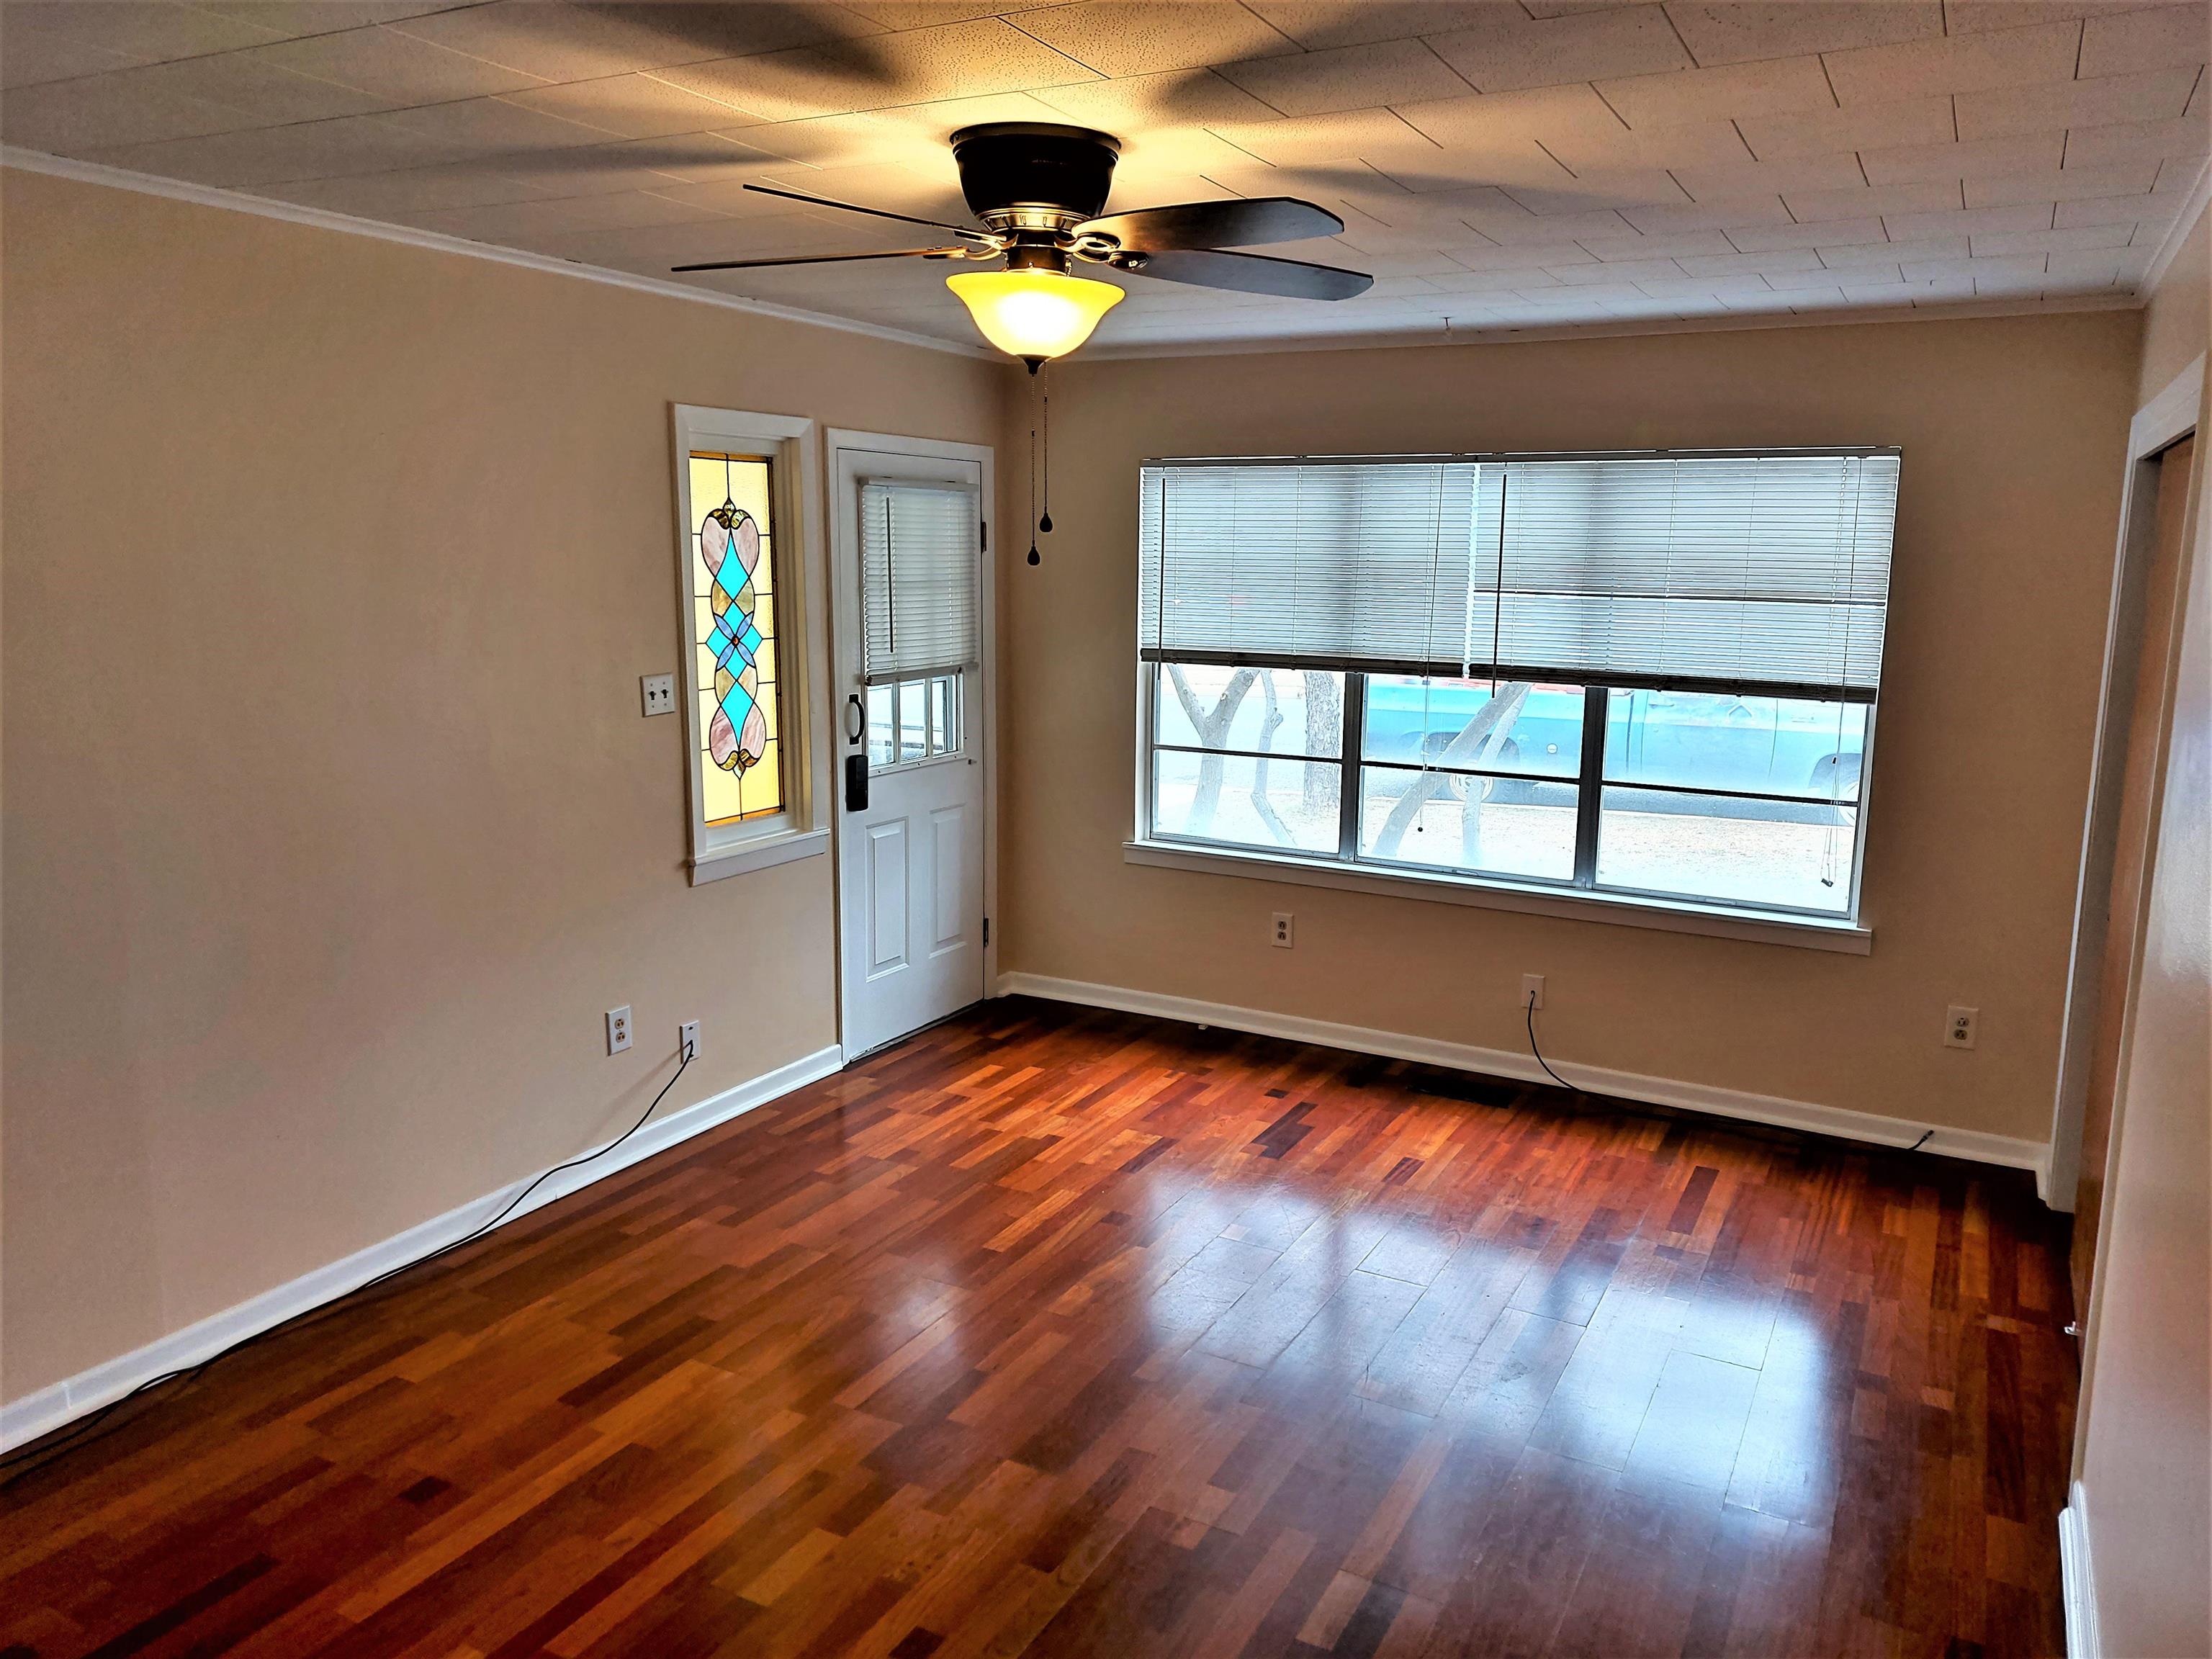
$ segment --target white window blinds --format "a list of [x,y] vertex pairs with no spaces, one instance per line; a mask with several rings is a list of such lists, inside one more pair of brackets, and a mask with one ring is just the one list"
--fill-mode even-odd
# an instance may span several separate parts
[[978,511],[974,492],[957,486],[902,481],[864,481],[860,487],[860,539],[866,679],[872,684],[961,668],[979,661]]
[[1431,458],[1155,463],[1141,473],[1139,645],[1147,659],[1271,662],[1460,675],[1501,670],[1592,684],[1697,684],[1869,698],[1878,681],[1899,461],[1891,451],[1782,454]]

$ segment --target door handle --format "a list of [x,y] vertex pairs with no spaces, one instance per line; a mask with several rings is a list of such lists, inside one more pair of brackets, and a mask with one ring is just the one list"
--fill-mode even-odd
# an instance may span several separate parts
[[870,777],[867,756],[864,750],[849,754],[845,757],[844,806],[848,812],[864,811],[868,808]]
[[861,698],[858,694],[850,694],[848,699],[846,728],[846,735],[849,744],[860,743],[865,730],[865,711]]

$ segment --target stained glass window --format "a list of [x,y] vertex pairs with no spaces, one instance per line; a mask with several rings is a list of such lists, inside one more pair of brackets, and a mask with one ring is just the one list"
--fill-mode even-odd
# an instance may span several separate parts
[[761,456],[696,452],[690,453],[690,570],[699,709],[702,817],[711,827],[779,812],[785,805],[781,752],[771,463]]

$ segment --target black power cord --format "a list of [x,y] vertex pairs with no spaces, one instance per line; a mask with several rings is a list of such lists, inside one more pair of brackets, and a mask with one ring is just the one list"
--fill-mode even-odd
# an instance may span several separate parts
[[[459,1237],[370,1279],[322,1307],[247,1336],[206,1357],[197,1364],[150,1378],[80,1421],[58,1441],[48,1445],[35,1442],[0,1458],[0,1489],[12,1486],[82,1446],[105,1437],[123,1426],[118,1423],[102,1429],[99,1426],[136,1398],[181,1378],[188,1387],[222,1359],[275,1335],[303,1330],[339,1313],[355,1310],[364,1294],[480,1239],[509,1217],[538,1188],[556,1174],[588,1164],[619,1147],[641,1130],[690,1064],[695,1053],[687,1044],[675,1073],[665,1083],[638,1121],[613,1140],[591,1152],[547,1169],[525,1186],[495,1216]],[[8,1466],[20,1461],[25,1467],[9,1470]]]
[[1577,1092],[1575,1086],[1559,1076],[1549,1065],[1540,1052],[1536,1036],[1534,1018],[1537,999],[1536,992],[1531,990],[1525,1012],[1528,1030],[1532,1053],[1545,1073],[1561,1087]]

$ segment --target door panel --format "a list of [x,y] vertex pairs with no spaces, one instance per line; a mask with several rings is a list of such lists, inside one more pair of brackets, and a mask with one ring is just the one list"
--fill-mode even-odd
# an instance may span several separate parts
[[867,960],[871,976],[904,966],[908,957],[908,860],[906,821],[902,817],[866,825],[867,907],[869,944]]
[[[933,667],[920,679],[888,680],[871,688],[866,673],[864,621],[870,596],[864,592],[859,518],[862,484],[906,482],[972,492],[978,605],[988,569],[981,545],[981,466],[974,460],[840,446],[832,460],[837,616],[835,697],[840,708],[856,698],[860,707],[840,731],[841,757],[870,757],[867,805],[840,812],[838,836],[843,1042],[848,1056],[877,1048],[981,999],[987,988],[983,933],[988,722],[970,715],[986,706],[981,664]],[[911,702],[920,721],[912,735],[898,709]]]
[[933,865],[931,886],[935,914],[931,935],[933,955],[966,947],[965,918],[975,903],[975,896],[967,890],[965,855],[969,818],[963,804],[938,810],[930,816]]

